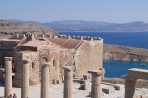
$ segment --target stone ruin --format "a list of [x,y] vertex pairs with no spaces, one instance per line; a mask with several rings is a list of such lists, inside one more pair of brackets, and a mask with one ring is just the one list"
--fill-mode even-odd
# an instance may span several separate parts
[[[77,78],[82,78],[82,77],[85,73],[86,75],[88,70],[99,69],[97,70],[102,69],[103,49],[103,39],[99,38],[100,37],[72,36],[58,35],[54,36],[50,35],[39,35],[35,34],[31,35],[22,35],[16,34],[18,35],[14,35],[11,39],[6,39],[0,40],[0,53],[1,53],[0,57],[3,58],[2,62],[4,61],[4,57],[13,57],[12,63],[14,64],[15,68],[15,75],[13,81],[13,86],[20,87],[21,87],[22,83],[21,81],[22,77],[22,68],[21,70],[22,64],[22,59],[26,59],[28,61],[29,71],[29,85],[33,85],[39,83],[41,79],[41,66],[43,62],[48,62],[50,66],[49,67],[49,78],[50,84],[52,84],[61,80],[64,75],[63,66],[68,66],[69,64],[72,68],[73,72],[73,76]],[[1,65],[4,65],[4,63],[1,63]]]
[[[13,60],[12,57],[5,57],[5,89],[4,98],[6,98],[12,94],[12,84],[21,87],[21,98],[27,98],[29,95],[29,85],[31,85],[31,83],[36,83],[40,81],[41,79],[41,98],[49,98],[49,96],[47,92],[48,90],[49,81],[52,82],[53,80],[57,80],[57,81],[62,77],[64,76],[64,91],[63,98],[72,98],[73,94],[72,93],[72,87],[73,77],[83,77],[81,76],[87,73],[91,73],[92,75],[91,96],[91,98],[100,98],[101,94],[101,78],[104,74],[104,71],[100,69],[102,69],[102,56],[103,44],[102,39],[93,40],[93,38],[88,38],[88,40],[84,39],[85,38],[78,37],[75,39],[71,38],[73,37],[69,37],[63,36],[65,37],[59,38],[58,36],[47,38],[37,38],[33,35],[30,39],[27,39],[26,37],[19,41],[14,41],[14,43],[18,43],[14,50],[15,50],[12,56],[13,56]],[[147,70],[139,69],[129,69],[128,71],[128,75],[123,78],[126,80],[125,89],[125,98],[135,98],[135,88],[136,80],[139,79],[148,79],[148,72]],[[12,80],[12,63],[16,66],[15,72],[15,77],[13,81]],[[10,44],[8,44],[3,48],[8,48]],[[16,45],[15,44],[11,44],[11,48]],[[0,44],[0,45],[4,45],[4,44]],[[4,39],[3,42],[4,43]]]
[[[4,96],[3,98],[13,98],[9,96],[12,95],[12,57],[5,57],[5,84],[4,89],[5,87]],[[64,71],[64,89],[63,98],[73,98],[73,70],[72,66],[65,66],[63,67]],[[104,71],[102,70],[92,70],[87,72],[92,74],[92,79],[91,94],[91,98],[100,98],[101,94],[101,78],[104,73]],[[29,68],[29,64],[28,60],[23,59],[21,62],[22,64],[22,68],[21,66],[22,72],[22,76],[21,83],[22,81],[21,88],[21,98],[29,98]],[[41,88],[40,97],[43,98],[49,98],[49,92],[48,94],[49,88],[49,67],[51,66],[47,61],[46,63],[42,63],[41,68]]]

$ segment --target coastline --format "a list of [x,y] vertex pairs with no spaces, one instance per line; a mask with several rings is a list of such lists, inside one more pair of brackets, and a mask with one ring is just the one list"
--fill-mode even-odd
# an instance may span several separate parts
[[148,49],[139,48],[124,46],[116,45],[104,44],[103,49],[104,47],[103,55],[104,53],[103,57],[104,59],[109,60],[115,60],[128,61],[137,62],[141,62],[148,63]]

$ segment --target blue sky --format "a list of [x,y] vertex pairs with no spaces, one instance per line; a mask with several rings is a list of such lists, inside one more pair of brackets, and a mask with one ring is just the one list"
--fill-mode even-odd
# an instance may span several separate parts
[[23,20],[32,21],[47,22],[61,20],[80,20],[97,21],[114,22],[118,23],[122,23],[134,21],[143,21],[148,22],[148,0],[1,0],[0,5],[0,19],[19,19]]

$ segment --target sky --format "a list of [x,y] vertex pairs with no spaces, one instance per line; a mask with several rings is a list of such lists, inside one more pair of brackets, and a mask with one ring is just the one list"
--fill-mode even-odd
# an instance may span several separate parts
[[54,21],[65,20],[76,20],[95,21],[107,22],[118,23],[123,23],[137,21],[141,21],[148,22],[148,0],[1,0],[0,5],[0,19],[18,19],[28,21],[48,22]]

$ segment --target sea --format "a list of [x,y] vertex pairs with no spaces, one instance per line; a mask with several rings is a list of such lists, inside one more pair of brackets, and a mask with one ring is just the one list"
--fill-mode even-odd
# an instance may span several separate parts
[[[58,33],[63,35],[78,36],[87,36],[96,37],[100,37],[104,39],[104,43],[107,44],[119,45],[128,46],[139,48],[143,48],[148,49],[148,32],[58,32]],[[122,76],[127,74],[128,69],[133,68],[148,69],[148,63],[137,62],[121,61],[105,60],[103,60],[103,67],[104,67],[106,72],[105,77],[112,78],[118,78],[122,77]]]

